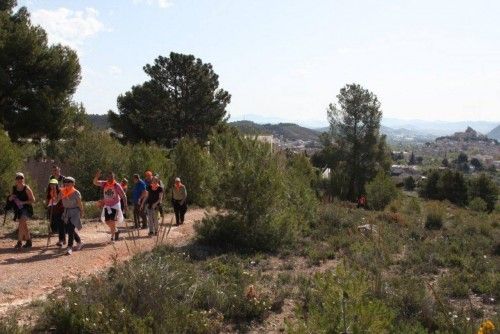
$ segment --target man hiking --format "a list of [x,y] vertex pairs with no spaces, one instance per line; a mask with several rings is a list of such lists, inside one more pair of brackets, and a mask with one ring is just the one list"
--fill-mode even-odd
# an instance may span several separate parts
[[61,187],[60,189],[57,179],[54,178],[49,180],[49,184],[47,188],[46,194],[47,216],[50,222],[50,233],[58,232],[58,241],[56,244],[59,248],[66,244],[65,235],[66,233],[65,228],[65,224],[62,218],[64,208],[59,196]]
[[61,170],[60,167],[54,164],[52,167],[52,173],[50,177],[49,176],[49,181],[53,179],[57,180],[59,188],[60,188],[63,186],[63,182],[65,178],[65,176],[61,174]]
[[99,180],[102,171],[98,170],[93,180],[93,184],[103,189],[103,210],[101,216],[101,220],[107,224],[110,229],[111,237],[111,243],[119,239],[119,232],[116,227],[116,223],[121,223],[124,219],[120,203],[120,199],[123,199],[124,205],[124,209],[127,210],[127,198],[120,184],[115,181],[115,176],[113,172],[107,172],[107,180]]
[[65,223],[68,236],[67,254],[71,255],[73,251],[73,244],[75,240],[77,243],[76,250],[81,250],[83,243],[76,230],[80,230],[82,227],[81,219],[84,213],[81,197],[81,193],[75,188],[75,179],[72,177],[67,177],[64,179],[63,186],[59,194],[59,198],[61,201],[64,208],[64,212],[62,218]]
[[[31,236],[28,227],[27,220],[33,216],[33,209],[32,204],[36,201],[33,192],[29,186],[25,184],[25,178],[23,173],[19,172],[15,176],[15,184],[12,189],[12,194],[7,198],[11,202],[10,206],[14,209],[14,220],[18,220],[18,241],[14,248],[32,248],[32,243]],[[23,246],[22,243],[23,240],[27,241]]]
[[153,178],[147,190],[147,196],[145,202],[148,217],[149,231],[149,236],[157,235],[158,231],[158,208],[162,201],[163,197],[163,188],[159,184],[158,178]]
[[134,186],[132,190],[133,218],[134,216],[134,226],[136,229],[141,227],[141,219],[142,221],[142,227],[143,229],[147,228],[147,221],[146,212],[141,208],[148,194],[146,189],[147,187],[145,182],[140,178],[139,174],[134,174],[133,177]]
[[176,225],[184,224],[184,219],[187,208],[187,191],[185,186],[181,182],[180,178],[176,177],[171,193],[172,197],[171,199],[175,214],[176,221]]

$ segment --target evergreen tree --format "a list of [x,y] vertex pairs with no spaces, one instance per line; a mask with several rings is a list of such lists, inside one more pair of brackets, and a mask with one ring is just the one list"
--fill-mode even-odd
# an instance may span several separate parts
[[484,173],[477,177],[473,178],[470,182],[469,191],[469,199],[479,198],[483,199],[486,203],[488,212],[492,212],[495,207],[496,202],[498,198],[499,191],[497,186],[493,180]]

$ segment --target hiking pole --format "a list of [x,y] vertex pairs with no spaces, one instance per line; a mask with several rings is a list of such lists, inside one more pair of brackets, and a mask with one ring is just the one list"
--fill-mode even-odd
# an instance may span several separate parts
[[[169,234],[173,224],[173,221],[174,217],[172,217],[170,222],[168,230],[164,229],[162,237],[160,242],[163,243],[164,240]],[[166,235],[165,233],[166,230]]]
[[6,222],[7,214],[8,213],[7,209],[4,213],[4,217],[2,226],[5,226]]

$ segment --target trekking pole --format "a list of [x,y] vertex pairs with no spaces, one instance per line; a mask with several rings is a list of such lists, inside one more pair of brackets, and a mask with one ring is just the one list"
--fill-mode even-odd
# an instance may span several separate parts
[[4,217],[2,226],[5,226],[6,222],[7,214],[8,213],[7,209],[4,213]]
[[159,240],[161,232],[162,227],[164,222],[164,216],[162,216],[161,223],[159,225],[156,237],[156,245],[158,245]]
[[[169,234],[173,224],[173,221],[174,217],[172,217],[170,222],[168,230],[164,229],[162,237],[160,243],[163,243],[164,240]],[[166,235],[165,233],[166,230]]]

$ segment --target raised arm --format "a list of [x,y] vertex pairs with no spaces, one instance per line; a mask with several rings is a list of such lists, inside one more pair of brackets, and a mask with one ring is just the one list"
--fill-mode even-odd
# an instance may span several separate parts
[[33,204],[35,202],[35,198],[33,192],[29,186],[26,186],[26,190],[28,197],[28,201],[22,202],[22,204]]
[[100,187],[101,186],[101,182],[100,184],[99,179],[101,175],[101,171],[99,170],[98,169],[95,175],[93,180],[93,184]]

